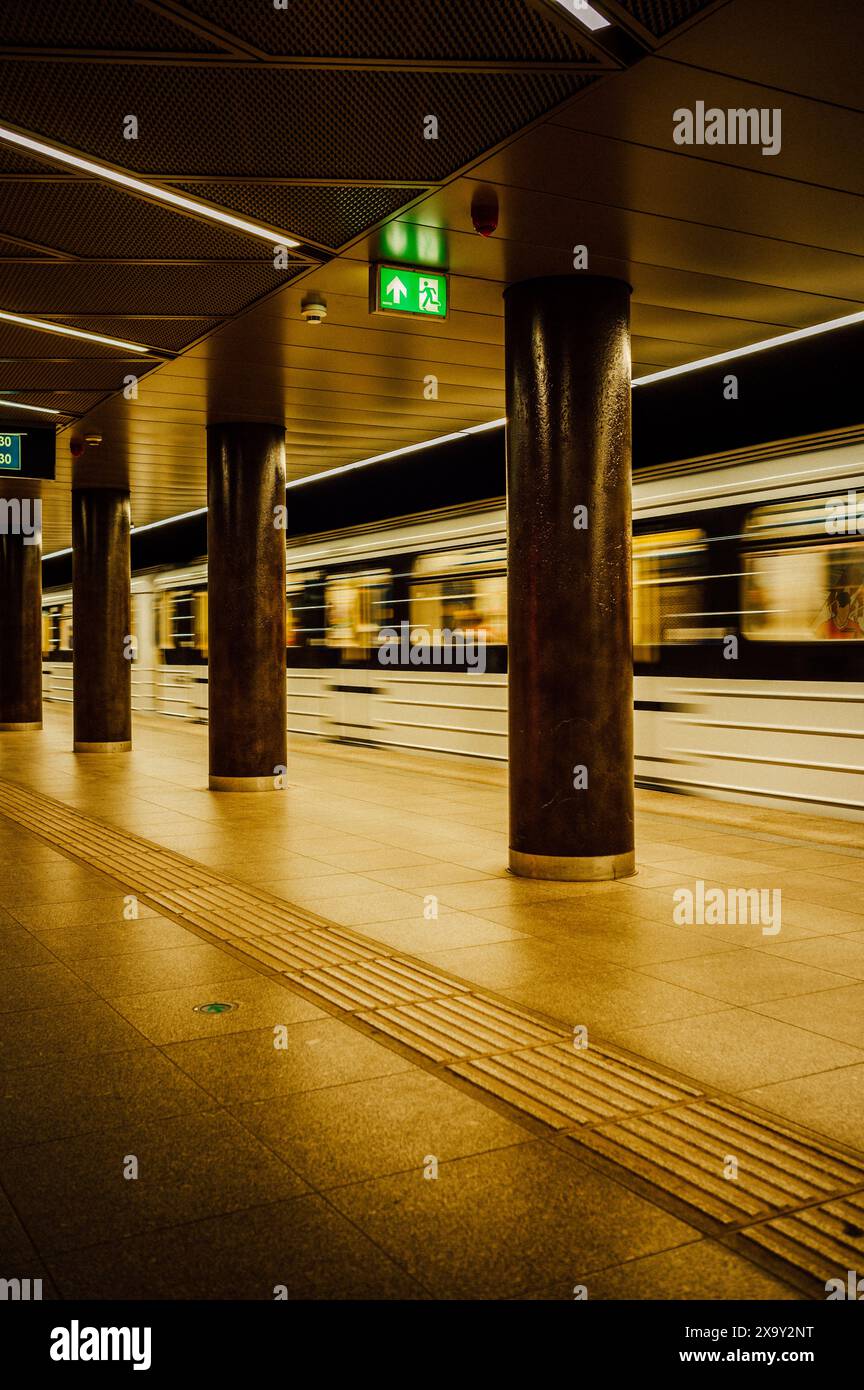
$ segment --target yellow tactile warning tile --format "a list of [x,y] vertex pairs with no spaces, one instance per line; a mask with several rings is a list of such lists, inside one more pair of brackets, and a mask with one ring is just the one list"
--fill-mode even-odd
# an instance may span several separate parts
[[389,959],[365,960],[333,968],[310,970],[304,973],[291,972],[288,977],[312,993],[326,999],[348,1012],[439,997],[460,992],[464,987],[460,982],[407,960],[395,956]]
[[[0,814],[195,929],[265,965],[302,990],[440,1066],[440,1075],[460,1078],[558,1132],[573,1130],[564,1140],[650,1185],[657,1202],[670,1201],[744,1239],[752,1250],[808,1279],[817,1278],[833,1257],[843,1262],[861,1233],[864,1163],[804,1133],[775,1123],[735,1102],[709,1096],[683,1079],[594,1041],[585,1049],[562,1027],[307,911],[135,835],[98,822],[49,797],[0,780]],[[737,1165],[733,1181],[725,1167],[732,1159]]]
[[858,1163],[833,1148],[791,1128],[770,1121],[743,1105],[716,1099],[705,1099],[686,1105],[629,1118],[577,1135],[578,1142],[633,1172],[694,1208],[724,1224],[746,1224],[776,1212],[798,1207],[864,1186],[864,1162]]
[[701,1094],[698,1089],[674,1083],[662,1073],[619,1056],[597,1044],[574,1050],[573,1041],[451,1064],[451,1070],[556,1128],[592,1124],[613,1117],[671,1104]]
[[304,932],[296,929],[280,932],[276,930],[255,938],[255,950],[272,968],[283,972],[296,973],[330,967],[344,966],[362,959],[375,959],[382,955],[381,949],[374,949],[340,927],[325,928],[311,927]]
[[[853,1196],[819,1205],[751,1227],[744,1233],[746,1246],[755,1245],[823,1285],[830,1279],[843,1278],[842,1271],[853,1272],[856,1285],[859,1277],[864,1279],[864,1194],[859,1193]],[[857,1299],[861,1296],[858,1290],[850,1294],[847,1287],[846,1296]]]
[[[298,930],[324,929],[333,943],[354,943],[357,955],[387,955],[386,947],[370,951],[366,942],[345,929],[250,885],[226,876],[133,834],[100,823],[76,812],[58,800],[0,781],[0,812],[42,838],[130,889],[226,940],[267,940]],[[322,954],[319,963],[323,966],[333,959],[333,954]]]
[[564,1030],[540,1023],[517,1008],[476,994],[460,994],[453,997],[432,1000],[410,1006],[381,1009],[359,1016],[382,1031],[436,1061],[490,1054],[558,1040]]

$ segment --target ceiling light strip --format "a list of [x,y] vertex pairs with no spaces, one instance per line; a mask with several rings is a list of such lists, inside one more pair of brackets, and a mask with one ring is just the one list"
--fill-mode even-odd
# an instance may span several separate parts
[[[723,362],[747,356],[778,346],[864,322],[864,311],[855,314],[790,332],[777,337],[667,369],[633,380],[631,384],[635,387],[681,375]],[[506,416],[492,421],[330,469],[289,482],[286,487],[291,489],[373,464],[403,456],[461,438],[506,426]],[[141,531],[170,524],[175,521],[206,513],[206,507],[174,517],[169,517],[137,529]],[[71,553],[70,549],[45,555],[46,559]]]
[[633,380],[632,386],[636,387],[692,372],[706,367],[748,356],[779,346],[819,335],[858,323],[864,323],[864,311],[796,330],[768,339],[656,372]]
[[33,318],[9,311],[0,310],[0,320],[7,321],[17,325],[46,332],[120,348],[142,354],[147,354],[152,350],[142,345],[81,329]]
[[272,245],[296,247],[301,243],[287,235],[236,216],[221,209],[177,193],[170,189],[155,185],[126,173],[25,135],[8,127],[0,126],[0,139],[57,163],[67,165],[178,209],[227,226],[237,231],[265,240]]
[[62,412],[53,408],[41,407],[9,399],[0,398],[0,407],[8,407],[17,410],[27,411],[55,416],[66,413],[69,414],[72,412]]

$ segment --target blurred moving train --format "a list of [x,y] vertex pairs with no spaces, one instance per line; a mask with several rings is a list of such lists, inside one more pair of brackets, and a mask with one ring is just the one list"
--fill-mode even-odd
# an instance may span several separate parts
[[[785,445],[748,450],[713,462],[656,465],[634,477],[633,611],[637,782],[643,786],[864,819],[864,455],[860,446],[811,448]],[[505,505],[494,498],[288,538],[288,728],[297,735],[502,762],[507,758],[507,633]],[[133,709],[200,721],[207,720],[207,567],[201,552],[183,564],[153,566],[133,574],[134,631],[139,646],[133,673]],[[424,667],[381,664],[381,631],[406,621],[414,636],[482,628],[486,646],[482,673],[456,661]],[[71,700],[72,590],[47,588],[44,597],[44,693],[47,700]]]

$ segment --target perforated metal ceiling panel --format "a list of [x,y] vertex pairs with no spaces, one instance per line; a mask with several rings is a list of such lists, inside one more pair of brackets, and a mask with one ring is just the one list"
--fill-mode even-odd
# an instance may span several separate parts
[[[2,112],[9,122],[138,173],[308,179],[438,181],[580,90],[593,79],[581,73],[430,73],[330,71],[272,69],[264,66],[232,68],[208,67],[49,64],[0,61]],[[124,139],[124,117],[131,112],[139,119],[139,139]],[[424,139],[424,118],[431,113],[438,119],[439,138]]]
[[[15,400],[31,406],[55,410],[64,415],[75,416],[81,415],[94,408],[105,395],[105,391],[29,391],[15,388]],[[0,394],[5,394],[7,389],[1,368],[0,371]],[[122,376],[111,389],[119,389],[122,385]]]
[[238,213],[245,217],[262,219],[267,224],[282,228],[290,228],[295,235],[314,244],[335,249],[344,245],[372,226],[404,207],[424,191],[424,187],[327,186],[285,185],[263,181],[213,182],[205,180],[174,182],[173,187]]
[[86,358],[79,361],[20,360],[16,361],[0,361],[0,396],[10,389],[18,391],[77,391],[103,393],[120,389],[123,383],[123,375],[130,370],[141,371],[141,364],[138,359],[122,362],[114,356],[109,359]]
[[163,305],[180,314],[230,316],[261,295],[280,287],[301,269],[296,265],[286,270],[274,270],[272,263],[184,264],[113,264],[56,261],[40,265],[0,265],[0,306],[24,314],[40,314],[49,318],[71,313],[144,313]]
[[442,59],[466,61],[513,59],[525,62],[597,63],[597,57],[570,32],[565,32],[517,0],[497,0],[493,12],[488,4],[455,6],[445,0],[429,0],[406,7],[402,0],[328,0],[292,0],[287,8],[276,10],[272,4],[243,5],[234,0],[186,0],[182,7],[217,25],[227,33],[251,43],[269,55],[340,58],[346,60],[391,58],[421,62]]
[[23,254],[37,258],[42,255],[52,255],[49,250],[26,244],[22,252],[22,242],[0,237],[0,259],[20,259]]
[[218,52],[222,46],[212,44],[180,25],[171,23],[147,7],[128,0],[61,0],[56,3],[41,3],[37,0],[3,0],[0,33],[4,47],[26,49],[89,50],[137,53]]
[[0,235],[37,242],[76,257],[148,259],[273,259],[273,250],[267,244],[218,226],[177,216],[174,211],[143,200],[132,200],[123,191],[95,182],[68,179],[51,182],[4,181],[0,190]]
[[[116,359],[118,355],[117,349],[104,345],[58,335],[42,333],[0,320],[0,359],[5,370],[16,362],[63,361],[75,362],[79,359],[92,359],[99,360]],[[129,341],[129,335],[119,335]],[[3,301],[2,308],[8,307]]]
[[38,175],[45,175],[47,166],[35,159],[29,159],[8,147],[0,145],[0,175],[7,172],[14,173],[28,173]]
[[179,352],[191,342],[210,332],[219,325],[221,319],[205,317],[179,317],[167,319],[144,313],[137,316],[118,317],[114,316],[54,315],[53,322],[67,323],[76,328],[116,338],[145,343],[151,347],[171,353]]

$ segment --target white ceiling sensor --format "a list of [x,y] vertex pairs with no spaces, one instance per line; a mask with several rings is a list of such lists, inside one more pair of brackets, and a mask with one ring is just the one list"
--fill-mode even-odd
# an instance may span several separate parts
[[557,0],[558,4],[588,29],[594,31],[610,26],[611,21],[583,0]]

